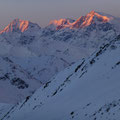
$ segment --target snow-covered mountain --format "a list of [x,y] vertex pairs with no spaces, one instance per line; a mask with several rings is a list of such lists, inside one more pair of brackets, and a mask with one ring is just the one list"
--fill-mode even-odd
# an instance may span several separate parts
[[[86,16],[81,16],[81,17],[75,20],[71,19],[66,19],[54,20],[49,23],[50,26],[54,26],[55,29],[58,30],[67,28],[72,29],[80,29],[85,28],[92,25],[97,25],[95,26],[102,24],[104,24],[105,27],[105,23],[109,23],[114,24],[114,25],[119,23],[119,18],[115,17],[111,15],[100,12],[92,11],[91,12],[85,15]],[[107,28],[110,26],[106,26],[106,31],[107,29]],[[102,29],[105,30],[105,28]]]
[[42,35],[45,36],[49,36],[53,39],[59,41],[63,41],[76,46],[90,48],[97,48],[104,40],[104,42],[109,40],[113,39],[114,36],[120,32],[120,28],[119,21],[120,23],[120,18],[113,17],[113,16],[102,13],[97,12],[93,11],[91,11],[91,12],[84,16],[82,16],[76,20],[66,19],[55,20],[51,21],[49,25],[44,29]]
[[[84,16],[83,16],[76,20],[68,19],[64,19],[52,21],[50,23],[47,27],[43,28],[40,27],[36,24],[31,22],[18,19],[13,20],[5,29],[0,32],[0,50],[1,66],[1,71],[6,71],[0,75],[1,78],[9,72],[14,75],[14,73],[10,66],[11,66],[11,62],[6,63],[2,58],[7,58],[11,60],[13,66],[17,66],[17,70],[24,71],[24,74],[20,72],[20,74],[15,74],[15,76],[19,77],[28,84],[32,85],[31,80],[36,85],[29,89],[26,89],[27,92],[23,92],[13,85],[12,84],[8,85],[11,80],[11,78],[6,81],[1,81],[1,86],[9,86],[3,88],[5,89],[0,88],[5,91],[3,97],[0,93],[0,102],[8,102],[13,103],[18,102],[24,98],[31,93],[32,89],[36,90],[40,85],[40,84],[44,84],[48,82],[54,75],[63,70],[67,67],[70,66],[77,61],[90,55],[103,43],[109,42],[115,38],[119,32],[119,24],[120,19],[106,14],[92,11]],[[17,95],[22,93],[23,97],[19,98]],[[29,79],[26,75],[27,74],[33,78]],[[12,90],[14,94],[8,94]],[[5,63],[6,67],[2,66],[3,63]],[[10,95],[9,100],[6,96]],[[5,83],[8,82],[8,84]]]
[[[51,21],[47,27],[43,28],[39,27],[37,24],[31,22],[18,19],[13,20],[5,29],[0,32],[2,37],[9,43],[16,45],[16,44],[29,46],[29,44],[31,44],[37,40],[43,40],[43,39],[48,41],[48,39],[49,39],[66,42],[75,46],[90,48],[92,47],[94,48],[98,47],[101,42],[113,39],[113,35],[114,37],[119,31],[120,33],[120,27],[119,22],[120,24],[120,18],[113,17],[113,16],[102,13],[91,11],[91,12],[84,16],[82,16],[76,20],[68,19],[69,18],[65,19],[55,20]],[[102,37],[102,41],[101,39]]]
[[120,109],[120,98],[119,94],[120,82],[119,80],[120,76],[119,72],[120,70],[119,64],[120,66],[120,58],[119,54],[120,48],[120,36],[117,37],[117,38],[106,44],[104,44],[90,57],[86,59],[79,61],[70,67],[66,68],[66,69],[55,76],[47,83],[42,87],[38,90],[37,90],[33,96],[29,97],[28,97],[21,103],[15,107],[11,109],[7,115],[6,113],[2,120],[27,120],[25,119],[34,120],[41,120],[39,119],[46,120],[80,120],[78,119],[85,120],[118,120],[120,117],[120,113],[119,115]]
[[7,42],[14,45],[15,44],[19,43],[20,44],[30,44],[35,38],[40,31],[41,29],[41,27],[35,23],[30,22],[30,21],[18,19],[14,19],[12,22],[1,31],[0,32],[1,35],[5,40]]

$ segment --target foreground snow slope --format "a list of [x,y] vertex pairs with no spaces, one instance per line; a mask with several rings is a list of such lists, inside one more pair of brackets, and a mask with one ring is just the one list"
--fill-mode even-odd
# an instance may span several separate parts
[[9,111],[10,111],[10,109],[15,105],[10,104],[0,103],[0,120],[4,115],[5,114]]
[[119,82],[120,74],[119,75],[120,67],[120,58],[119,54],[120,48],[120,36],[118,36],[118,37],[109,43],[105,44],[98,49],[92,56],[85,60],[80,61],[68,68],[61,72],[57,75],[51,79],[51,81],[46,84],[46,85],[42,87],[32,96],[21,103],[16,107],[12,109],[10,113],[3,119],[5,120],[40,120],[76,120],[114,120],[112,119],[118,120],[120,117],[120,95],[119,97],[120,91],[119,92],[120,84],[120,80]]

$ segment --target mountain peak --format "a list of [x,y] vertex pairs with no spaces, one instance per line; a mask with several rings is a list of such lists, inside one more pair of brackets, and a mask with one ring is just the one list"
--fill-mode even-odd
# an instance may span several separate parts
[[89,12],[89,14],[93,14],[97,13],[97,12],[93,10]]
[[15,19],[7,26],[0,32],[0,34],[4,33],[13,32],[23,32],[27,30],[29,30],[27,29],[31,26],[32,27],[36,25],[36,26],[40,28],[37,24],[31,23],[31,22],[27,20],[22,20],[17,18]]
[[59,28],[60,29],[68,27],[72,24],[75,20],[68,18],[67,19],[63,19],[55,20],[50,21],[49,25],[54,25],[58,31]]
[[0,33],[2,33],[15,32],[13,31],[17,32],[15,31],[19,31],[23,32],[27,30],[29,23],[30,22],[26,20],[22,20],[17,18],[18,19],[14,19],[8,26],[6,26]]
[[106,16],[102,13],[96,12],[97,11],[92,11],[90,12],[86,15],[81,17],[74,22],[72,26],[72,28],[83,28],[91,25],[92,24],[97,23],[97,24],[101,23],[105,23],[110,21],[111,19],[111,17]]
[[83,16],[84,21],[83,22],[81,25],[81,27],[85,27],[90,25],[91,24],[96,22],[105,23],[110,21],[111,19],[109,17],[105,16],[101,13],[93,11],[92,11],[85,16]]
[[92,11],[85,16],[89,17],[88,16],[96,17],[100,19],[104,22],[109,22],[111,18],[110,19],[110,14],[109,16],[104,13],[97,12],[93,10],[94,11]]

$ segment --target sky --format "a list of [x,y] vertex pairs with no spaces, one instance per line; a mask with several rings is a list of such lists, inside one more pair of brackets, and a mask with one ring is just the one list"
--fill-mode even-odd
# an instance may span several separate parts
[[32,22],[37,23],[42,27],[44,27],[48,25],[51,20],[63,18],[71,18],[76,19],[83,15],[87,14],[88,13],[93,10],[110,14],[114,16],[120,17],[120,0],[0,0],[0,29],[2,29],[7,25],[13,20],[16,18],[22,19],[24,20],[28,20]]

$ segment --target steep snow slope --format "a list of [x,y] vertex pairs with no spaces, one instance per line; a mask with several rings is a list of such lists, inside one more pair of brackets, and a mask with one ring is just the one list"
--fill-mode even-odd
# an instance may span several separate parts
[[9,111],[11,111],[9,110],[13,107],[11,106],[15,106],[14,105],[2,103],[0,103],[0,120],[4,115],[5,114]]
[[1,120],[8,120],[27,120],[25,119],[34,120],[41,120],[39,119],[46,120],[90,120],[118,120],[120,117],[120,98],[119,94],[120,82],[119,80],[120,76],[119,72],[120,70],[120,58],[119,54],[120,48],[120,36],[118,36],[118,37],[109,43],[105,44],[102,45],[92,56],[85,60],[80,61],[68,68],[61,72],[57,75],[52,78],[50,82],[49,82],[44,86],[39,89],[35,94],[21,103],[16,107],[12,109],[8,115]]

